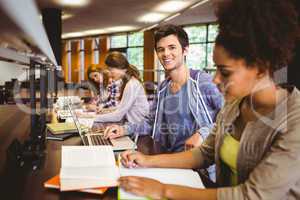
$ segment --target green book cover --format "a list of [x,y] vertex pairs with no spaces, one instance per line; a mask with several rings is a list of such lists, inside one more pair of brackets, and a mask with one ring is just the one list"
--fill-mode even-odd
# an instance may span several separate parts
[[47,129],[53,134],[61,134],[66,133],[77,132],[77,129],[74,123],[64,122],[66,123],[53,123],[47,124]]

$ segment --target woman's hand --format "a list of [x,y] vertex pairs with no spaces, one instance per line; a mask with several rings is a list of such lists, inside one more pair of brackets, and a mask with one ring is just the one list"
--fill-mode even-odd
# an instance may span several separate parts
[[124,176],[126,177],[122,177],[119,179],[120,187],[121,187],[126,191],[140,196],[144,196],[149,197],[153,199],[162,199],[164,198],[165,188],[165,184],[162,183],[153,179],[146,178],[142,177],[132,176]]
[[186,151],[196,147],[202,146],[200,145],[203,143],[203,139],[199,132],[195,132],[194,134],[185,141],[185,149]]
[[151,156],[145,155],[139,152],[134,151],[130,150],[128,150],[126,151],[121,153],[121,162],[123,166],[128,168],[145,167],[150,167],[151,164],[150,159]]
[[89,105],[85,105],[85,107],[86,111],[90,111],[88,112],[92,111],[96,111],[97,109],[97,105],[93,104],[87,104]]
[[96,113],[100,114],[103,109],[103,105],[98,105],[100,106],[97,106],[95,110],[96,112]]

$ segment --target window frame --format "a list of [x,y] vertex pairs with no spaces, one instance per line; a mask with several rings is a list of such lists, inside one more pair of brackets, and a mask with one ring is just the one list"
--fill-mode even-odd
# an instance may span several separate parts
[[[136,32],[127,32],[123,33],[113,34],[109,36],[110,40],[110,47],[112,46],[112,39],[111,39],[113,36],[126,35],[126,46],[124,47],[116,47],[109,48],[109,51],[120,51],[127,54],[127,49],[130,48],[142,48],[144,47],[144,43],[143,45],[139,45],[129,46],[129,35],[134,33],[138,33]],[[144,33],[143,34],[144,36]]]
[[214,41],[210,41],[209,38],[209,26],[212,25],[219,25],[215,22],[212,22],[210,23],[191,24],[182,26],[183,28],[194,27],[198,27],[205,26],[206,32],[206,34],[205,41],[194,42],[190,42],[189,40],[189,46],[194,45],[200,45],[205,46],[205,65],[202,69],[202,70],[211,72],[215,70],[215,67],[213,66],[208,67],[208,54],[209,56],[208,50],[208,46],[211,44],[215,45],[215,39]]
[[[117,51],[121,52],[125,54],[127,59],[128,59],[128,49],[141,48],[143,49],[142,54],[143,52],[143,58],[144,58],[144,34],[142,31],[143,39],[143,43],[140,45],[135,45],[129,46],[129,38],[130,34],[138,33],[140,31],[133,31],[129,32],[125,32],[121,33],[113,34],[109,36],[109,43],[110,45],[109,52],[113,51]],[[121,35],[126,35],[126,46],[124,47],[112,47],[111,49],[112,43],[112,37],[116,36],[120,36]],[[142,65],[143,66],[136,66],[138,67],[140,72],[141,72],[141,78],[143,78],[144,66],[144,61],[143,59]]]

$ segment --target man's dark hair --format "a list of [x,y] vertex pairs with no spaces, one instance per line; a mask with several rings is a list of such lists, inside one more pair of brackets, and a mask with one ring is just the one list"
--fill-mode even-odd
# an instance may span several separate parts
[[231,57],[237,59],[244,59],[249,67],[255,64],[262,68],[268,69],[272,73],[277,69],[287,65],[290,61],[293,55],[293,51],[299,32],[297,17],[297,12],[289,0],[232,0],[219,3],[216,11],[217,19],[219,26],[219,33],[216,39],[216,44],[224,47]]
[[157,48],[157,44],[161,39],[170,35],[174,35],[177,37],[180,44],[182,48],[183,49],[188,46],[189,46],[189,42],[188,35],[184,29],[182,27],[171,24],[167,24],[167,25],[160,26],[155,32],[154,36],[155,44],[155,49]]

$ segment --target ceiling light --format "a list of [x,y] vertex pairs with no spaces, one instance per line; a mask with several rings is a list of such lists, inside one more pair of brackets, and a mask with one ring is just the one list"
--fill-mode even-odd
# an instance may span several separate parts
[[62,34],[62,39],[70,38],[75,37],[81,37],[85,35],[81,32],[70,32],[72,33],[68,33]]
[[117,32],[122,32],[136,30],[137,28],[138,27],[130,26],[117,26],[115,27],[111,27],[103,29],[93,29],[80,32],[75,32],[62,34],[62,39],[73,38],[79,37],[83,37],[92,35],[108,33]]
[[163,20],[164,21],[166,22],[169,21],[174,18],[180,15],[182,13],[177,13]]
[[185,1],[176,1],[172,0],[174,1],[168,1],[161,3],[157,8],[156,6],[155,11],[160,12],[166,12],[168,13],[177,12],[185,8],[189,5],[189,2]]
[[65,6],[79,7],[88,5],[91,1],[92,0],[54,0],[54,2],[60,5]]
[[87,30],[82,32],[84,35],[88,35],[101,34],[105,32],[103,29],[90,29],[92,30]]
[[190,7],[192,9],[201,5],[211,0],[203,0],[199,2]]
[[166,14],[156,13],[149,13],[139,18],[138,19],[139,22],[158,22],[165,18],[166,16]]
[[128,31],[137,29],[137,27],[131,26],[117,26],[113,27],[106,28],[102,31],[111,32],[117,32]]

